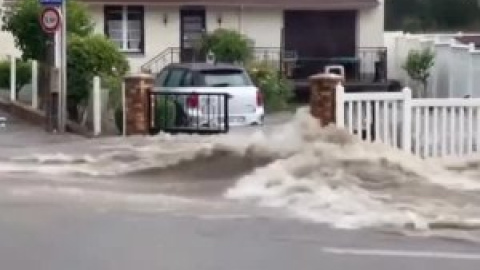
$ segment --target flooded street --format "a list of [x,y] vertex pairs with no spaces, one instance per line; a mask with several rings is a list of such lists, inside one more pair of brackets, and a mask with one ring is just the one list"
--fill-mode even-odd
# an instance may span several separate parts
[[274,119],[264,127],[239,129],[222,136],[174,136],[163,134],[154,137],[104,138],[89,140],[73,136],[67,137],[28,132],[19,124],[11,123],[2,135],[0,159],[0,260],[9,269],[223,269],[320,269],[430,269],[477,269],[480,262],[480,157],[453,161],[422,160],[405,153],[379,145],[367,144],[333,128],[321,129],[301,110],[292,120]]

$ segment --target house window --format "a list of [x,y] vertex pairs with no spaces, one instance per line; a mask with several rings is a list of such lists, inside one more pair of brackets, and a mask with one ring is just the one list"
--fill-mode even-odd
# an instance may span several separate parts
[[140,6],[105,6],[105,33],[122,51],[129,52],[144,52],[144,8]]

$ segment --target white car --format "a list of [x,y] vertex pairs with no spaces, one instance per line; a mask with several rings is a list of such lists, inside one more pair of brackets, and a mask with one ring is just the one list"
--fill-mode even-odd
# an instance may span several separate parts
[[[236,65],[222,64],[192,63],[185,64],[170,64],[157,74],[155,81],[154,93],[171,97],[177,105],[177,115],[182,115],[187,121],[186,125],[197,127],[208,127],[218,125],[224,125],[226,120],[225,110],[228,106],[228,122],[229,126],[240,126],[259,125],[263,124],[265,111],[261,92],[253,83],[245,69]],[[225,98],[228,94],[228,104]]]

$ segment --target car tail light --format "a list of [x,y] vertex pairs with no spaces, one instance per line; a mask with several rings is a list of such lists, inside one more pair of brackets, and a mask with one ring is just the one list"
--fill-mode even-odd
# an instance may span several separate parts
[[199,96],[197,94],[193,94],[193,95],[188,96],[187,101],[187,106],[190,108],[198,108],[199,104]]
[[260,90],[257,90],[256,98],[257,104],[257,106],[263,106],[263,96]]

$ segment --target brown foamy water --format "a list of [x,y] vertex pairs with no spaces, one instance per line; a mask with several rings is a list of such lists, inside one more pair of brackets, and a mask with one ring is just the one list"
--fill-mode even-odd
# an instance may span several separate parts
[[[166,200],[171,204],[186,202],[157,194],[151,189],[133,194],[113,190],[119,178],[125,180],[133,187],[139,179],[149,178],[151,182],[166,183],[182,183],[182,187],[195,186],[205,194],[223,196],[227,199],[245,204],[280,209],[289,215],[314,222],[325,223],[342,229],[375,228],[420,232],[451,231],[480,231],[480,165],[476,157],[461,161],[422,160],[407,153],[381,145],[362,142],[342,131],[332,128],[321,129],[306,111],[300,110],[294,120],[284,125],[265,131],[250,132],[235,131],[228,135],[209,137],[160,135],[153,138],[137,138],[134,142],[126,140],[120,145],[118,139],[103,143],[94,154],[39,153],[0,160],[0,174],[20,175],[25,174],[48,175],[57,180],[55,188],[17,186],[9,192],[11,196],[32,196],[39,194],[89,199],[98,198],[115,202],[155,204]],[[61,186],[71,176],[78,176],[79,181],[93,181],[93,186],[106,179],[110,183],[97,190]],[[159,194],[166,189],[158,189]]]

